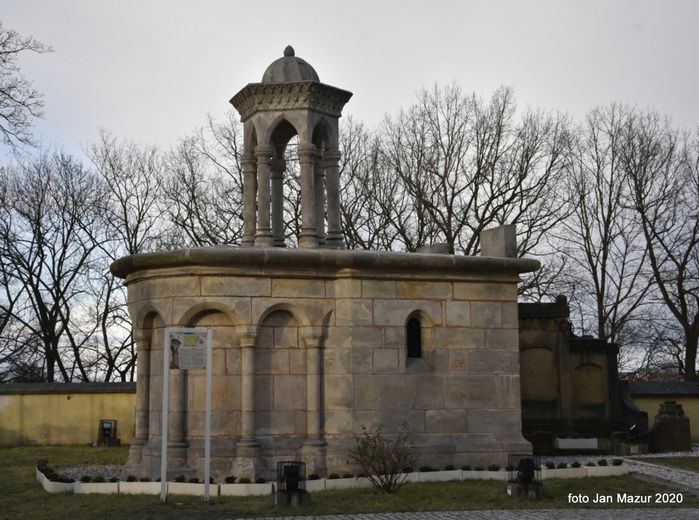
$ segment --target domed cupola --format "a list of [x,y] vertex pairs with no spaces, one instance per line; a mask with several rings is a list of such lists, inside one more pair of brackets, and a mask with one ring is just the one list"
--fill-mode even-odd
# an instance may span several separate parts
[[344,106],[351,97],[352,93],[320,82],[318,74],[306,61],[296,57],[293,47],[287,45],[283,57],[274,61],[266,70],[260,83],[250,83],[237,93],[230,101],[240,114],[244,127],[244,142],[241,160],[244,179],[244,228],[241,242],[243,246],[265,247],[285,247],[284,198],[284,176],[286,172],[285,149],[294,136],[299,137],[296,149],[300,174],[301,208],[301,225],[297,243],[300,248],[318,248],[341,249],[345,247],[341,223],[339,171],[340,167],[339,132],[338,121]]
[[295,56],[295,51],[289,44],[284,51],[284,57],[276,60],[267,68],[262,78],[261,83],[295,83],[309,81],[320,82],[319,77],[313,67],[304,60]]

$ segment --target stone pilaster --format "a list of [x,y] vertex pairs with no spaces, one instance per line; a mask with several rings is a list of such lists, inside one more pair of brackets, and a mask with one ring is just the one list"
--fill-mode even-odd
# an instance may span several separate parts
[[236,445],[236,470],[243,476],[254,479],[258,471],[260,451],[259,445],[255,436],[255,398],[254,394],[255,380],[255,346],[257,335],[257,327],[249,326],[237,326],[236,331],[241,347],[241,413],[240,440]]
[[306,390],[307,400],[307,438],[302,449],[304,459],[309,467],[309,473],[326,474],[326,449],[327,443],[324,438],[323,430],[322,371],[323,362],[322,353],[323,329],[319,327],[305,327],[302,334],[306,349],[307,369],[307,386]]

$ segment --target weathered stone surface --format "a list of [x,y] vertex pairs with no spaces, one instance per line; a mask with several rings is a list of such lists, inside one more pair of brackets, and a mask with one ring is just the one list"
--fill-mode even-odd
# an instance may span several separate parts
[[471,324],[471,303],[466,301],[446,301],[446,326],[451,327],[469,327]]
[[440,410],[445,408],[445,394],[446,390],[444,376],[435,374],[423,374],[418,377],[415,389],[414,408],[429,410],[431,409]]
[[435,325],[441,324],[441,303],[428,300],[423,301],[415,300],[394,300],[378,299],[374,301],[374,324],[381,326],[405,326],[409,316],[416,311],[422,311],[427,314]]
[[468,431],[475,433],[521,432],[521,414],[519,410],[515,409],[504,410],[492,409],[472,410],[467,412]]
[[355,299],[338,299],[335,303],[335,326],[373,326],[373,306],[371,300]]
[[477,349],[485,347],[485,334],[483,329],[436,327],[433,331],[433,344],[434,348],[452,349]]
[[398,351],[395,349],[375,349],[373,352],[373,372],[378,374],[382,373],[393,374],[397,373],[399,370],[398,360],[399,361]]
[[352,410],[354,407],[354,376],[350,375],[325,375],[326,385],[325,399],[327,410]]
[[272,297],[319,298],[325,298],[325,282],[321,280],[305,279],[298,280],[294,279],[272,279]]
[[437,409],[435,410],[427,410],[425,413],[425,431],[429,433],[440,433],[461,432],[466,431],[466,413],[462,410],[449,410]]
[[517,293],[516,284],[506,283],[489,283],[485,280],[478,283],[468,282],[470,283],[457,282],[453,283],[454,299],[475,301],[484,300],[504,300],[516,302],[517,298]]
[[472,327],[477,328],[492,329],[494,328],[502,328],[502,306],[500,302],[473,302],[471,305]]
[[405,281],[396,281],[396,297],[403,299],[451,299],[453,292],[451,283],[441,282]]
[[498,350],[509,350],[518,351],[519,347],[518,342],[519,335],[517,329],[491,329],[486,331],[486,347]]
[[201,292],[206,295],[213,296],[234,296],[247,297],[268,297],[272,295],[272,282],[271,278],[264,278],[248,276],[229,276],[225,277],[219,276],[208,276],[201,278]]
[[413,406],[413,390],[412,379],[403,377],[399,375],[357,375],[355,379],[355,405],[357,410],[410,410]]
[[361,283],[362,298],[371,299],[375,299],[396,298],[397,294],[396,286],[396,282],[391,280],[388,281],[384,280],[363,280]]

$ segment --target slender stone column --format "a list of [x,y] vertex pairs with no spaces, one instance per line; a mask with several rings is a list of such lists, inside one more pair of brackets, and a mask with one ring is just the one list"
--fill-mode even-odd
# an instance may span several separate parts
[[257,333],[256,328],[248,326],[240,326],[235,328],[242,348],[241,357],[241,427],[240,429],[241,441],[236,445],[241,446],[257,446],[255,435],[255,349],[254,349]]
[[311,143],[303,143],[298,145],[298,153],[300,162],[301,174],[301,186],[302,224],[299,236],[299,247],[304,248],[318,248],[318,239],[315,218],[314,189],[314,168],[316,151],[316,147]]
[[284,159],[277,159],[272,164],[272,173],[271,177],[272,187],[272,227],[273,243],[274,247],[286,247],[284,240],[283,202],[283,177],[286,167],[286,163]]
[[322,381],[321,376],[322,372],[321,368],[322,364],[321,349],[323,329],[319,327],[306,327],[302,333],[304,342],[306,347],[307,361],[307,419],[307,439],[306,444],[314,444],[312,445],[324,444],[322,428]]
[[273,240],[270,222],[270,192],[271,160],[275,149],[270,145],[258,145],[255,149],[255,155],[257,159],[258,196],[257,201],[258,220],[254,243],[255,247],[271,247],[273,244]]
[[251,247],[254,245],[256,229],[256,219],[257,215],[256,206],[257,195],[256,162],[255,156],[250,153],[245,153],[241,159],[241,163],[243,171],[244,211],[244,232],[242,240],[242,245],[246,247]]
[[330,150],[325,153],[326,180],[327,202],[327,212],[328,228],[326,240],[326,247],[336,249],[344,249],[345,245],[342,230],[339,173],[339,163],[341,156],[340,150]]
[[323,157],[316,156],[316,159],[314,167],[314,196],[315,220],[319,247],[325,247],[325,173]]
[[170,369],[169,398],[169,403],[168,446],[183,448],[187,447],[186,432],[186,393],[185,389],[186,379],[186,372],[182,369]]
[[148,440],[150,431],[149,424],[150,370],[151,353],[150,336],[150,330],[147,334],[141,329],[134,329],[134,339],[137,345],[137,396],[135,419],[135,433],[130,446],[144,446]]

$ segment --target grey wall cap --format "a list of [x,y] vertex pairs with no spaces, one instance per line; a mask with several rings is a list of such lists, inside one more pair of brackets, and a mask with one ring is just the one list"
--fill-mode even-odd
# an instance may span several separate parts
[[459,279],[480,278],[486,275],[499,275],[510,278],[519,274],[538,270],[540,262],[532,259],[516,258],[501,258],[432,254],[419,254],[400,252],[359,251],[351,250],[262,248],[224,246],[207,247],[140,254],[121,258],[111,265],[111,271],[116,277],[125,278],[139,272],[157,269],[217,268],[228,273],[244,270],[246,274],[272,275],[279,270],[301,276],[326,276],[336,277],[340,272],[382,276],[405,274]]
[[90,383],[12,383],[0,384],[0,395],[21,395],[44,394],[84,394],[107,393],[136,393],[136,382],[122,382],[100,383],[88,382]]

